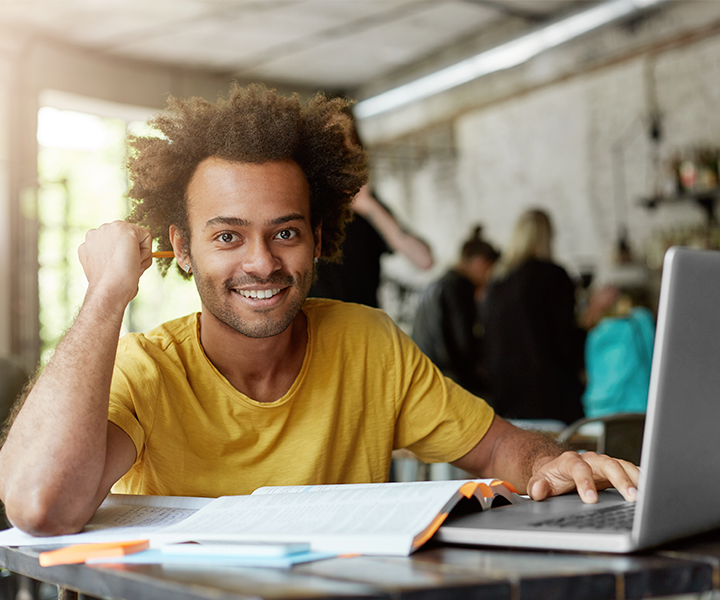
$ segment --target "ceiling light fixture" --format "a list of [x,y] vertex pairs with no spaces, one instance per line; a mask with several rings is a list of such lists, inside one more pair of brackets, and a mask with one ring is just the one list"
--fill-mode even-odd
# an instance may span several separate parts
[[382,113],[447,90],[485,75],[522,64],[540,53],[618,19],[666,0],[610,0],[585,11],[566,18],[443,69],[360,102],[355,107],[355,115],[361,119]]

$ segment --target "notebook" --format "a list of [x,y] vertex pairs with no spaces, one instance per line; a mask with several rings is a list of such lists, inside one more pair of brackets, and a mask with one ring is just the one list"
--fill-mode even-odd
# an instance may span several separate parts
[[[598,504],[584,505],[576,494],[553,497],[541,502],[528,502],[464,516],[449,521],[435,534],[440,541],[477,545],[627,553],[720,527],[720,252],[674,247],[667,251],[664,260],[647,411],[641,459],[641,470],[637,503],[626,503],[616,490],[601,491]],[[594,520],[598,511],[613,514],[617,509],[630,514],[619,516],[615,522],[596,525],[574,522]]]

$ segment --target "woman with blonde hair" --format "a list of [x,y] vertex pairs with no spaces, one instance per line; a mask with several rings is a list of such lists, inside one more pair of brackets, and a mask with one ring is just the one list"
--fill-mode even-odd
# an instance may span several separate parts
[[523,213],[516,223],[511,241],[495,270],[496,276],[489,289],[484,309],[486,353],[491,402],[499,415],[507,418],[555,420],[570,423],[583,416],[581,398],[583,391],[582,374],[584,359],[583,351],[585,332],[576,319],[575,284],[565,270],[552,259],[553,226],[549,215],[541,209],[533,208]]
[[552,260],[552,243],[553,229],[549,215],[541,209],[530,209],[521,214],[515,225],[509,246],[504,251],[503,258],[496,268],[496,276],[502,276],[519,266],[527,260],[533,258],[548,261]]

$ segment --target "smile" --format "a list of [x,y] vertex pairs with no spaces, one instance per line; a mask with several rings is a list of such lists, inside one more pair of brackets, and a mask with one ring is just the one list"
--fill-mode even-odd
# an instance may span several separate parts
[[267,299],[273,297],[281,291],[280,287],[275,289],[261,290],[238,290],[239,294],[247,298],[258,299]]

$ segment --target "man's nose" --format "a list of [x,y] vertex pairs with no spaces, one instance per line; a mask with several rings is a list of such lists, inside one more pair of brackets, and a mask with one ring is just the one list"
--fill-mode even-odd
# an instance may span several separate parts
[[265,240],[253,240],[246,242],[245,248],[243,268],[246,273],[251,273],[263,278],[267,277],[279,269],[281,266],[280,260],[274,255],[270,246]]

